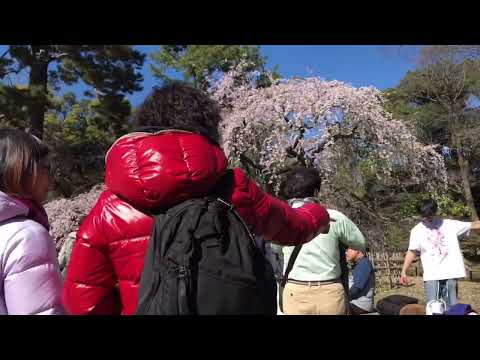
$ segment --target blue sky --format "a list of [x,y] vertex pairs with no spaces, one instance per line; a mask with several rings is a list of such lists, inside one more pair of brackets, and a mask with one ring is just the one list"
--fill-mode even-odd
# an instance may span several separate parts
[[262,46],[263,53],[269,57],[269,64],[273,65],[279,63],[281,74],[287,77],[296,76],[310,76],[308,68],[313,69],[313,75],[322,77],[328,80],[340,80],[356,86],[367,86],[372,85],[381,89],[396,86],[407,71],[413,68],[413,64],[403,57],[397,56],[385,46],[365,45],[331,45],[303,46],[299,45],[277,46]]
[[[303,77],[312,76],[318,76],[330,80],[338,80],[346,82],[358,87],[371,85],[383,89],[396,86],[407,71],[413,68],[413,63],[403,56],[396,56],[395,47],[389,48],[385,46],[367,45],[320,45],[314,46],[308,45],[261,45],[262,53],[268,57],[267,67],[271,68],[278,64],[281,75],[287,78],[295,76]],[[133,104],[137,105],[158,81],[150,75],[150,62],[149,58],[144,66],[144,90],[130,97]],[[158,46],[137,46],[144,52],[149,53],[159,48]]]
[[[396,86],[407,71],[413,68],[413,63],[403,56],[398,56],[395,47],[372,45],[282,45],[261,45],[262,53],[268,57],[267,66],[271,68],[278,63],[281,75],[287,78],[295,76],[303,77],[316,76],[330,80],[340,80],[356,86],[374,86],[380,89]],[[158,84],[158,80],[151,75],[150,68],[150,60],[148,56],[143,69],[144,80],[143,91],[127,96],[134,106],[138,105],[149,92],[154,85]],[[136,47],[148,54],[158,49],[158,45],[140,45]],[[69,89],[80,95],[86,89],[84,85],[78,84]],[[14,82],[25,83],[28,78],[26,73],[14,79]],[[0,45],[0,55],[5,49],[6,45]]]

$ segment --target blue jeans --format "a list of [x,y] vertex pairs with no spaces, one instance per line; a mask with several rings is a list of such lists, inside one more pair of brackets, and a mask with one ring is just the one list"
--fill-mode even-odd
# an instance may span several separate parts
[[425,281],[425,290],[426,294],[427,302],[438,299],[438,287],[440,284],[440,297],[445,301],[447,305],[447,309],[456,304],[457,304],[457,279],[449,279],[447,280],[437,280]]

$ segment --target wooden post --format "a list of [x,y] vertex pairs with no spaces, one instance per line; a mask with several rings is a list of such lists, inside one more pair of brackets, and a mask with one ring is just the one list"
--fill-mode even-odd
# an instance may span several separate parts
[[385,251],[386,258],[387,276],[388,276],[389,284],[390,289],[393,289],[393,284],[391,276],[390,264],[389,259],[389,255],[388,250],[386,253]]

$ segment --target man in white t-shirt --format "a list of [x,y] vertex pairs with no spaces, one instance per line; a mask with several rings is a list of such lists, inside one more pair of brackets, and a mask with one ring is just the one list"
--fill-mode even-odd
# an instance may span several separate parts
[[469,234],[471,230],[480,230],[480,221],[468,222],[446,219],[442,219],[436,216],[438,206],[434,200],[429,199],[422,202],[419,207],[419,212],[423,219],[411,230],[409,247],[405,259],[400,280],[401,284],[408,285],[408,280],[406,272],[419,252],[423,270],[423,277],[427,302],[441,298],[445,300],[448,308],[457,303],[457,280],[466,276],[463,258],[459,243],[458,238]]

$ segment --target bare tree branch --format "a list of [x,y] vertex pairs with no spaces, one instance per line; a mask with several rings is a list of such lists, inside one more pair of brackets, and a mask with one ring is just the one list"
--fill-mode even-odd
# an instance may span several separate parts
[[463,77],[460,77],[457,85],[458,90],[454,96],[453,101],[454,104],[455,102],[456,104],[457,100],[464,91],[465,86],[466,82],[466,70],[463,66],[461,70],[463,74]]
[[[340,139],[351,139],[355,134],[357,132],[358,124],[356,124],[351,130],[349,133],[345,133],[337,132],[339,133],[333,135],[333,141],[335,142]],[[312,154],[316,154],[321,152],[325,149],[326,143],[325,141],[322,141],[315,147],[309,152]],[[339,126],[338,122],[335,124]]]
[[9,53],[10,49],[7,49],[0,57],[1,60],[3,58]]
[[244,154],[246,153],[242,153],[240,156],[240,160],[241,162],[249,164],[249,165],[258,170],[263,170],[264,168],[264,167],[258,164],[257,164],[246,155]]
[[23,70],[19,68],[17,69],[10,70],[4,73],[3,72],[3,76],[6,76],[12,74],[18,75],[18,74]]
[[57,54],[52,54],[49,58],[49,62],[56,60],[60,60],[60,59],[68,57],[70,55],[67,53],[61,53]]

